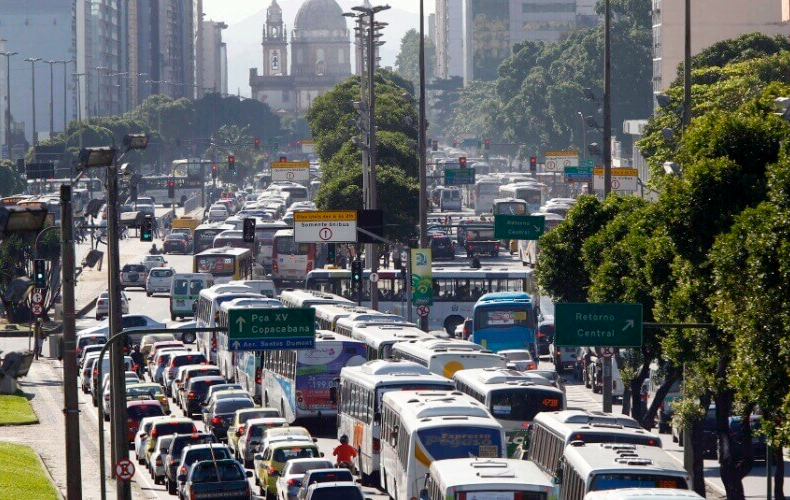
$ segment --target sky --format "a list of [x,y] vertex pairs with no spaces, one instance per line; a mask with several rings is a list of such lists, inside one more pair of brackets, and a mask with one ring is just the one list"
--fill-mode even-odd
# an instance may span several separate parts
[[[204,19],[224,22],[229,26],[223,33],[223,41],[227,43],[228,61],[228,92],[232,94],[239,92],[244,96],[250,96],[249,77],[249,68],[258,67],[261,74],[262,56],[261,39],[266,9],[272,0],[203,0],[203,9],[206,15]],[[393,0],[389,2],[382,2],[371,0],[372,5],[389,4],[392,8],[377,15],[377,19],[390,24],[383,30],[385,45],[380,48],[381,64],[385,66],[394,66],[401,39],[407,30],[419,26],[419,0]],[[284,21],[288,30],[289,41],[296,13],[304,0],[277,0],[283,11]],[[362,0],[336,0],[345,12],[350,12],[350,7],[362,4]],[[425,11],[426,23],[429,14],[435,12],[435,1],[425,0]],[[351,23],[347,21],[350,30]]]

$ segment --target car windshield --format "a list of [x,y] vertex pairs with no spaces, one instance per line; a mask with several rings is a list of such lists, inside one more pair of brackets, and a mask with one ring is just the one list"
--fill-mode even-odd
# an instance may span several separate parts
[[173,359],[172,363],[174,367],[178,367],[191,364],[196,364],[205,363],[207,358],[202,354],[191,354],[187,355],[182,355],[177,357]]
[[310,447],[292,446],[292,447],[274,450],[273,460],[279,463],[283,463],[296,458],[313,458],[318,456],[318,453],[315,447]]
[[202,444],[216,443],[217,441],[213,434],[192,434],[190,435],[181,435],[174,439],[171,445],[171,449],[169,454],[175,457],[179,457],[184,448],[188,446],[192,446]]
[[149,387],[131,387],[127,388],[127,396],[132,399],[146,397],[150,399],[153,399],[164,396],[161,387],[155,386],[151,386]]
[[165,239],[166,240],[184,240],[186,239],[184,233],[170,233],[172,234],[167,235]]
[[310,484],[324,482],[353,481],[353,477],[350,471],[344,470],[332,470],[334,471],[319,472],[315,472],[310,475],[308,485]]
[[274,418],[279,417],[279,412],[275,410],[262,410],[260,411],[254,411],[244,412],[239,415],[239,419],[240,423],[244,423],[250,419],[265,418]]
[[173,274],[172,270],[166,269],[168,270],[152,270],[150,274],[151,277],[159,277],[157,278],[165,277],[169,277]]

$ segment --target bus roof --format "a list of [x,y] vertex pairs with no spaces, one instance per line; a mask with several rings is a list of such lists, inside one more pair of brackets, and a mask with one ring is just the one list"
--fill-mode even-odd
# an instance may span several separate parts
[[401,391],[385,393],[382,400],[399,414],[404,422],[411,420],[415,423],[418,421],[422,422],[426,419],[445,417],[475,417],[483,419],[493,419],[485,406],[466,394],[456,391],[449,392],[443,391]]
[[619,443],[601,443],[587,444],[580,441],[575,441],[565,447],[564,454],[564,460],[570,465],[586,480],[592,472],[607,473],[622,472],[629,473],[650,472],[683,477],[688,481],[688,474],[680,463],[673,458],[665,451],[658,447]]
[[535,486],[542,491],[549,491],[553,486],[550,477],[540,470],[538,466],[532,462],[514,459],[502,459],[460,458],[434,461],[431,465],[431,474],[443,493],[452,488],[455,492],[472,491],[497,491],[517,489],[521,491],[524,487]]
[[693,491],[669,488],[624,488],[620,489],[597,491],[588,493],[585,497],[585,500],[668,500],[701,499],[703,498]]
[[553,390],[562,395],[561,390],[554,387],[549,380],[537,374],[532,374],[528,372],[522,372],[505,368],[473,368],[459,370],[454,373],[453,378],[457,379],[474,388],[484,392],[490,390],[504,388],[540,386]]
[[437,353],[453,352],[460,353],[475,353],[494,354],[493,352],[484,348],[480,345],[472,342],[456,339],[442,339],[431,336],[428,336],[420,339],[402,343],[399,347],[403,350],[414,354],[418,354],[426,357],[426,359]]
[[412,362],[389,360],[373,360],[359,366],[351,367],[344,367],[341,372],[341,379],[348,379],[366,387],[373,389],[379,386],[398,385],[408,383],[429,383],[434,386],[443,386],[450,390],[455,390],[454,384],[446,378],[432,373],[422,366]]
[[220,248],[213,248],[207,249],[202,252],[195,254],[195,257],[200,256],[208,256],[215,255],[220,256],[224,255],[241,256],[252,252],[247,248],[229,247],[222,247]]
[[503,302],[524,302],[531,303],[532,298],[527,292],[492,292],[485,294],[478,299],[477,305],[485,305],[486,303]]
[[296,289],[286,289],[281,291],[280,295],[282,302],[291,302],[297,304],[297,307],[307,307],[319,304],[341,304],[354,305],[354,302],[337,295],[324,292],[310,290]]
[[[443,279],[454,278],[460,279],[475,278],[485,278],[531,279],[533,274],[533,270],[522,270],[504,267],[499,268],[489,267],[483,267],[479,269],[467,268],[455,268],[433,267],[432,272],[433,278],[439,278]],[[308,279],[317,280],[325,280],[333,278],[351,278],[351,271],[347,269],[321,269],[308,272]],[[379,279],[401,278],[401,271],[386,270],[379,270]],[[367,269],[363,271],[363,277],[367,276],[371,271]]]
[[[378,350],[383,344],[396,343],[433,337],[418,328],[412,324],[405,323],[369,324],[354,323],[351,329],[351,334],[352,338],[362,341]],[[339,324],[347,318],[338,321]]]
[[590,432],[600,435],[605,434],[639,436],[652,440],[660,447],[661,443],[660,437],[644,429],[631,417],[606,413],[598,411],[580,410],[565,410],[554,412],[541,412],[536,415],[533,421],[533,426],[541,426],[546,428],[551,432],[560,437],[568,444],[574,435]]
[[276,299],[269,299],[258,294],[257,297],[250,297],[246,296],[242,297],[238,297],[221,304],[220,309],[226,312],[232,309],[270,308],[278,308],[283,305]]

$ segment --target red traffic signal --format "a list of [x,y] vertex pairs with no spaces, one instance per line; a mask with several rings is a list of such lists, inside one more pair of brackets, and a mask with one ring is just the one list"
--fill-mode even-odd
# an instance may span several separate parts
[[486,150],[490,149],[490,139],[485,139],[484,142],[484,149],[486,149]]
[[438,142],[437,140],[433,140],[431,146],[433,151],[438,151]]
[[171,181],[168,182],[168,187],[170,188],[174,188],[175,186],[175,182],[171,180]]
[[287,162],[287,157],[285,156],[280,156],[279,158],[279,162]]
[[537,169],[537,158],[533,156],[532,155],[529,159],[529,167],[531,172],[535,173]]
[[229,155],[228,158],[228,163],[231,164],[235,163],[235,156],[233,155]]
[[260,148],[260,139],[256,137],[255,139],[254,137],[254,148],[255,150],[259,150]]
[[458,159],[459,165],[461,168],[465,168],[467,164],[467,158],[464,156],[460,156]]
[[453,139],[452,143],[453,147],[456,147],[458,145],[458,141],[455,139]]

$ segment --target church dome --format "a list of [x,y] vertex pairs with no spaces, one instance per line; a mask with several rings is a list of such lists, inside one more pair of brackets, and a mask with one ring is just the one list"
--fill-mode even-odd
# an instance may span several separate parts
[[298,30],[324,30],[347,29],[346,22],[341,7],[337,4],[335,0],[308,0],[303,3],[298,12],[295,19],[294,28]]

